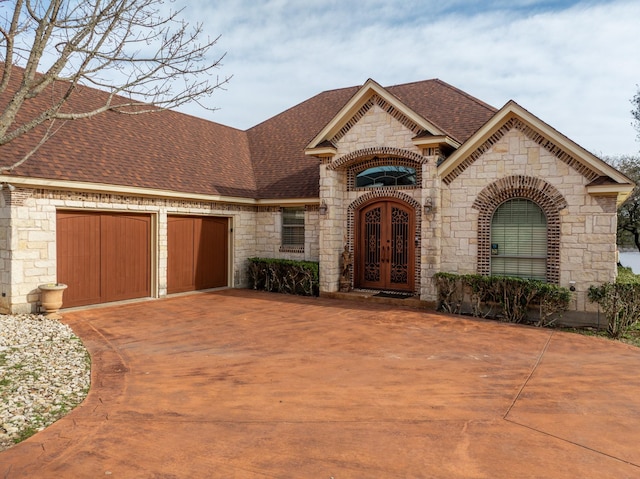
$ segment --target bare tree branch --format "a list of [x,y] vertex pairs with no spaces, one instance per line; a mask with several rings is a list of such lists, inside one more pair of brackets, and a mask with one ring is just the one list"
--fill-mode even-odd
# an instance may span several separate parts
[[[0,14],[0,60],[2,67],[0,75],[0,147],[27,135],[34,135],[38,126],[45,124],[45,133],[34,139],[28,136],[37,146],[26,155],[30,158],[61,126],[52,127],[57,120],[67,121],[91,117],[109,111],[131,114],[141,114],[179,106],[192,101],[202,105],[202,100],[227,83],[230,77],[219,78],[211,73],[221,65],[224,54],[211,59],[212,50],[219,37],[205,39],[202,23],[192,26],[179,19],[181,11],[166,11],[163,0],[42,0],[0,0],[0,5],[10,5],[11,13]],[[73,101],[81,85],[91,86],[106,92],[99,104],[81,105]],[[38,102],[38,111],[24,107],[35,98]],[[3,171],[14,169],[29,158],[21,158]]]

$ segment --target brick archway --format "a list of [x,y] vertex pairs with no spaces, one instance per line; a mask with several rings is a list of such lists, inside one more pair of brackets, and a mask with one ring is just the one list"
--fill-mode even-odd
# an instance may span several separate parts
[[520,175],[515,175],[500,179],[484,188],[479,194],[472,206],[479,211],[478,224],[478,248],[477,273],[483,275],[490,275],[491,267],[491,221],[494,213],[501,204],[508,200],[516,198],[523,198],[533,201],[542,209],[547,219],[547,259],[546,278],[547,282],[557,284],[560,279],[560,211],[568,206],[563,196],[554,186],[539,178]]
[[357,163],[376,157],[393,157],[408,160],[418,165],[428,162],[427,158],[417,153],[404,149],[392,147],[372,147],[351,152],[333,161],[329,164],[328,169],[333,170],[345,169]]
[[[413,243],[418,253],[421,248],[421,228],[422,223],[421,206],[419,202],[410,196],[402,192],[381,189],[368,192],[360,196],[349,205],[347,211],[347,241],[349,251],[353,258],[354,250],[356,213],[360,208],[369,203],[379,200],[390,199],[399,201],[406,204],[414,213],[414,239],[417,240]],[[420,288],[420,275],[421,263],[420,254],[416,253],[414,259],[414,275],[415,279],[414,292],[418,292]],[[350,281],[352,288],[354,285],[354,278],[352,269]]]

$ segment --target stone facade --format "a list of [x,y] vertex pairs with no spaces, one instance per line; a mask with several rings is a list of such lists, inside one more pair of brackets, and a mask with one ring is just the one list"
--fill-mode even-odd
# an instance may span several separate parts
[[38,310],[39,293],[37,288],[39,284],[56,282],[56,211],[61,210],[104,211],[152,214],[152,241],[153,267],[152,296],[161,297],[167,295],[167,215],[219,216],[229,218],[231,233],[228,285],[236,287],[247,286],[246,269],[246,259],[256,254],[256,207],[219,203],[196,202],[115,195],[43,190],[25,190],[19,188],[11,192],[2,190],[3,205],[0,209],[0,242],[2,267],[0,308],[6,312],[21,313],[34,312]]
[[[438,166],[443,157],[438,147],[420,148],[414,143],[416,129],[400,114],[389,114],[374,98],[354,115],[331,141],[336,147],[335,154],[323,157],[320,169],[320,198],[327,206],[327,214],[320,219],[321,292],[331,293],[339,290],[341,252],[345,246],[354,254],[354,212],[367,200],[375,197],[400,199],[414,208],[416,217],[415,293],[424,301],[434,303],[437,298],[432,276],[437,272],[490,274],[490,227],[492,214],[501,203],[510,198],[528,198],[540,206],[547,217],[548,231],[547,281],[567,287],[575,286],[572,309],[585,312],[596,311],[597,307],[587,302],[586,293],[590,285],[616,280],[616,197],[589,195],[588,186],[599,174],[518,119],[509,119],[489,138],[445,176],[439,175]],[[414,187],[357,188],[354,181],[358,172],[384,162],[415,167],[418,172],[418,185]],[[355,283],[352,270],[351,287]]]
[[255,229],[255,256],[266,258],[277,258],[310,261],[319,261],[319,214],[317,205],[302,206],[305,210],[304,226],[305,230],[305,245],[301,248],[287,248],[282,246],[282,207],[257,207]]
[[[347,131],[341,129],[340,139],[336,138],[337,152],[334,157],[323,162],[320,175],[320,198],[327,206],[327,215],[321,219],[320,238],[321,292],[334,292],[338,290],[341,270],[341,254],[346,244],[350,253],[354,255],[354,211],[366,201],[375,198],[397,198],[414,208],[416,229],[413,245],[415,252],[414,274],[416,279],[415,293],[425,300],[430,301],[435,297],[432,281],[428,280],[437,271],[439,262],[439,234],[437,206],[433,211],[423,215],[423,205],[428,202],[438,206],[438,180],[436,176],[437,151],[424,151],[413,144],[414,131],[406,126],[407,121],[398,115],[394,116],[382,109],[379,102],[360,112],[358,121],[352,123]],[[355,177],[358,172],[385,162],[392,158],[395,164],[414,167],[417,171],[417,187],[355,188]],[[349,282],[354,285],[353,271]],[[387,160],[378,160],[379,156]]]
[[[503,201],[522,197],[536,203],[546,216],[547,234],[546,281],[575,288],[572,310],[591,313],[597,309],[585,299],[589,285],[616,280],[616,208],[619,197],[632,187],[623,176],[545,125],[520,107],[509,104],[494,116],[461,144],[398,102],[396,98],[369,82],[306,148],[305,153],[319,160],[319,197],[307,199],[261,200],[240,198],[223,201],[196,201],[125,194],[79,192],[62,189],[37,189],[6,187],[0,191],[0,310],[14,312],[30,312],[38,310],[38,284],[56,282],[56,213],[61,210],[143,213],[151,215],[152,298],[167,295],[168,241],[168,217],[173,214],[229,218],[228,286],[246,287],[247,258],[258,257],[320,261],[320,294],[337,292],[341,288],[370,284],[354,274],[366,272],[365,261],[354,257],[376,242],[376,235],[363,236],[359,223],[370,210],[391,211],[406,216],[400,249],[409,250],[401,265],[409,280],[400,289],[433,304],[437,298],[433,277],[436,272],[491,274],[491,218]],[[414,169],[416,183],[360,186],[356,180],[362,171],[383,166]],[[304,208],[304,245],[282,245],[283,207]],[[353,260],[345,272],[342,261],[345,249]],[[369,261],[380,268],[381,258]],[[393,228],[388,220],[381,228]]]
[[[536,178],[541,184],[546,183],[558,192],[561,199],[558,216],[559,222],[559,234],[548,237],[548,249],[558,251],[557,275],[551,275],[551,281],[567,287],[575,281],[575,308],[581,311],[596,310],[586,299],[586,291],[590,285],[615,280],[616,274],[616,203],[614,197],[595,197],[588,194],[586,188],[591,180],[517,129],[511,129],[487,151],[471,164],[448,185],[442,188],[442,227],[443,231],[441,265],[442,270],[462,274],[478,272],[480,210],[473,207],[476,201],[486,187],[506,177],[517,177]],[[520,188],[514,195],[528,197],[525,189]]]
[[152,242],[153,266],[152,297],[162,297],[167,295],[167,215],[217,216],[229,218],[231,233],[228,285],[232,287],[247,287],[247,258],[254,256],[314,261],[319,260],[319,214],[317,205],[305,205],[305,244],[302,252],[281,250],[281,208],[277,206],[260,207],[208,202],[187,201],[106,194],[81,193],[66,191],[38,190],[17,188],[13,191],[4,190],[0,191],[0,289],[0,311],[26,314],[38,311],[39,293],[37,285],[56,282],[56,212],[60,210],[143,213],[152,215]]

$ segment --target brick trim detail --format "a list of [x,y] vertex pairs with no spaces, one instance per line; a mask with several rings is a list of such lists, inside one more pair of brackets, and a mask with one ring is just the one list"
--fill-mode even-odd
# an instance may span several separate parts
[[372,107],[376,105],[378,106],[407,128],[417,135],[422,132],[422,128],[409,118],[390,104],[383,98],[376,94],[373,94],[362,106],[344,125],[330,141],[335,144],[369,111]]
[[328,165],[327,169],[332,170],[346,169],[350,167],[354,164],[362,161],[372,159],[377,156],[392,157],[409,161],[420,165],[428,162],[428,158],[417,153],[403,149],[391,147],[371,147],[354,151],[339,158],[333,161]]
[[453,170],[443,178],[443,182],[448,185],[504,136],[508,132],[512,129],[517,129],[522,132],[525,136],[547,150],[559,159],[574,169],[590,181],[595,180],[599,175],[598,173],[582,163],[551,141],[517,118],[511,118],[500,128],[466,158]]
[[547,282],[557,284],[560,279],[560,238],[561,230],[560,211],[569,206],[560,192],[552,185],[539,178],[517,175],[500,179],[484,188],[471,206],[479,211],[478,224],[478,246],[477,273],[483,275],[490,275],[491,267],[491,224],[492,218],[497,208],[506,201],[516,198],[523,198],[535,202],[545,214],[547,219],[547,261],[546,278]]
[[[417,240],[416,246],[414,278],[416,279],[414,289],[414,293],[419,294],[421,283],[421,260],[420,256],[421,246],[421,231],[422,223],[421,206],[419,202],[406,194],[397,191],[381,190],[383,189],[369,192],[359,197],[348,206],[347,213],[347,241],[348,249],[355,260],[354,251],[355,219],[357,210],[365,204],[376,199],[397,199],[409,205],[415,211],[415,229],[414,236]],[[354,285],[353,268],[350,272],[350,282],[352,288]]]
[[48,199],[66,201],[77,201],[83,203],[82,207],[92,208],[85,203],[106,203],[116,205],[128,205],[175,208],[198,208],[196,209],[238,212],[272,211],[270,208],[275,208],[273,211],[278,211],[278,207],[267,207],[247,205],[240,205],[216,202],[196,201],[162,198],[144,197],[121,195],[105,193],[77,192],[58,190],[53,190],[37,189],[32,191],[32,197],[36,199]]

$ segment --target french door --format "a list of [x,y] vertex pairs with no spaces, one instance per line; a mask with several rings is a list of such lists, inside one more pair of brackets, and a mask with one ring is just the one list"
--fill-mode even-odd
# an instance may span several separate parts
[[389,199],[366,205],[359,210],[357,217],[356,231],[357,239],[356,245],[355,282],[355,287],[405,291],[412,291],[414,287],[414,266],[415,248],[414,243],[415,225],[414,212],[412,208],[405,204],[395,200]]

